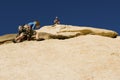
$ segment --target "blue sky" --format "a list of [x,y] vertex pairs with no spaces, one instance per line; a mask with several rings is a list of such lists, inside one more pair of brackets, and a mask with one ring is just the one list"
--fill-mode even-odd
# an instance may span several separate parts
[[35,20],[39,20],[41,24],[41,26],[50,25],[52,25],[54,20],[55,16],[58,16],[60,19],[62,24],[72,25],[83,26],[88,26],[92,27],[108,29],[113,30],[119,33],[120,35],[120,1],[118,0],[114,1],[116,0],[57,0],[21,0],[1,0],[0,3],[0,35],[12,33],[17,33],[17,29],[18,25],[22,25],[23,24],[28,23]]

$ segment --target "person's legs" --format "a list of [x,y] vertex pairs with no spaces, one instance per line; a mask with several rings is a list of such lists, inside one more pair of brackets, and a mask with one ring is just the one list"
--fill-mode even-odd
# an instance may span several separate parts
[[17,37],[15,39],[16,42],[20,42],[24,39],[25,35],[26,34],[22,33]]

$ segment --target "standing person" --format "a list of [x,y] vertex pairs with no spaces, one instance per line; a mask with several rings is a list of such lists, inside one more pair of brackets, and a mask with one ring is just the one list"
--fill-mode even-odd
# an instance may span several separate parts
[[31,30],[39,29],[40,27],[40,22],[38,21],[34,21],[27,24],[33,29]]
[[58,17],[56,17],[54,21],[54,25],[59,24],[60,24],[60,21]]

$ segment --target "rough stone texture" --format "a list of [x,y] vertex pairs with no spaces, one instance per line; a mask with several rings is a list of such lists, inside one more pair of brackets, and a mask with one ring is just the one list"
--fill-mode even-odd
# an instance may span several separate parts
[[11,43],[12,41],[16,36],[16,34],[5,34],[7,35],[0,36],[0,45],[3,44],[7,43]]
[[[45,26],[38,30],[36,31],[39,33],[39,37],[42,38],[47,39],[43,41],[26,41],[19,43],[14,43],[4,44],[10,42],[11,42],[11,40],[15,38],[16,34],[11,34],[5,35],[0,37],[0,42],[4,45],[0,45],[0,80],[120,80],[120,36],[117,36],[117,33],[113,31],[101,29],[86,27],[78,27],[67,25],[58,25],[54,26]],[[117,37],[118,38],[114,38],[112,37]],[[64,39],[65,40],[60,40],[60,39]]]
[[81,36],[63,40],[53,39],[52,39],[41,41],[26,41],[19,43],[13,43],[0,45],[0,80],[120,80],[120,40],[118,36],[118,38],[114,38],[106,37],[95,35],[83,35]]
[[38,29],[38,32],[43,32],[50,33],[54,35],[58,35],[59,37],[59,35],[66,36],[68,37],[72,35],[73,36],[74,34],[76,38],[76,34],[79,35],[77,34],[81,35],[85,35],[89,34],[94,35],[99,35],[103,36],[110,37],[114,38],[118,36],[118,33],[114,31],[110,30],[95,28],[89,27],[79,26],[65,25],[57,25],[53,26],[46,26],[42,27],[39,31]]
[[[39,38],[43,40],[44,39],[67,39],[83,35],[89,35],[87,34],[94,35],[99,35],[109,37],[114,38],[118,36],[118,33],[114,31],[102,29],[95,28],[89,27],[78,26],[66,25],[52,25],[50,26],[45,26],[38,30],[35,30],[38,32],[39,36]],[[16,34],[9,34],[1,36],[0,37],[0,44],[9,43],[11,43],[14,38],[15,38]]]

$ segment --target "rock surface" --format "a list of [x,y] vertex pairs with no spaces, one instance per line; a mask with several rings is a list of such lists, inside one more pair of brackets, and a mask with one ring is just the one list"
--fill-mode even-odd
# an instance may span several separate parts
[[118,39],[93,35],[87,35],[85,36],[81,36],[69,39],[62,40],[54,39],[47,40],[41,41],[27,41],[15,44],[13,43],[0,45],[0,80],[49,80],[120,80],[120,43]]
[[[0,80],[120,80],[120,37],[114,38],[97,35],[82,35],[76,37],[62,40],[56,39],[49,39],[42,41],[26,41],[19,43],[12,43],[0,45]],[[60,33],[55,33],[54,29],[53,32],[49,33],[53,35],[59,34]],[[41,33],[42,32],[48,31],[41,29]],[[54,31],[55,34],[53,34]]]
[[0,45],[3,44],[7,43],[11,43],[12,41],[16,36],[16,34],[5,34],[7,35],[0,36]]
[[[64,25],[55,25],[55,26],[53,25],[51,26],[45,26],[38,30],[35,30],[38,32],[39,38],[46,39],[67,39],[83,35],[89,35],[87,34],[95,35],[99,35],[108,37],[115,38],[118,36],[118,33],[114,31],[110,30],[101,29],[97,28],[88,27],[78,26]],[[9,43],[13,42],[12,41],[16,36],[16,34],[9,34],[1,36],[0,37],[0,44]]]
[[78,26],[64,25],[56,25],[54,26],[46,26],[42,27],[39,31],[38,29],[38,32],[44,32],[52,34],[57,36],[61,35],[62,36],[70,37],[73,36],[71,37],[75,36],[75,38],[77,34],[77,36],[80,35],[89,35],[87,34],[95,35],[99,35],[109,37],[114,38],[118,36],[118,33],[114,31],[110,30],[95,28],[90,27]]

